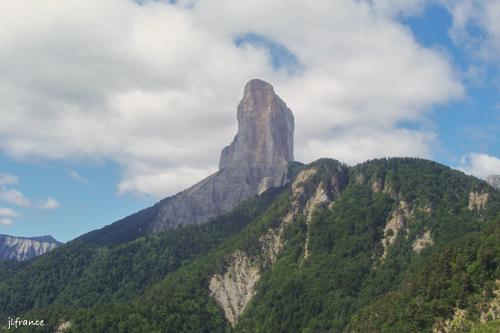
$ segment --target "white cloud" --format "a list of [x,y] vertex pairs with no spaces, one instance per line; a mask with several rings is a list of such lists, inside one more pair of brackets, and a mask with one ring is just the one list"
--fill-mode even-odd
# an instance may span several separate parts
[[13,222],[11,218],[6,218],[0,217],[0,225],[7,226],[9,226],[13,224]]
[[[58,208],[61,205],[56,200],[50,197],[43,201],[35,205],[31,200],[18,190],[5,185],[15,185],[19,180],[18,176],[2,173],[0,175],[0,201],[6,202],[24,208],[31,208],[35,207],[40,209],[51,210]],[[0,218],[5,218],[5,225],[9,225],[12,224],[12,218],[19,217],[19,214],[10,208],[0,207]]]
[[13,185],[17,183],[18,181],[18,177],[12,174],[0,173],[0,186],[9,185]]
[[500,174],[500,158],[486,154],[482,153],[469,153],[461,158],[460,164],[458,168],[468,174],[470,174],[480,178],[485,178],[490,175]]
[[24,207],[30,207],[31,205],[31,201],[27,198],[19,191],[15,189],[0,188],[0,201],[3,201],[17,206]]
[[60,206],[59,202],[54,199],[50,197],[45,200],[38,205],[38,208],[46,210],[52,210],[56,209]]
[[180,189],[184,189],[187,184],[192,185],[216,170],[210,169],[198,169],[186,167],[178,167],[171,169],[147,169],[137,170],[133,169],[130,176],[125,180],[121,181],[118,185],[118,193],[123,194],[130,192],[138,194],[148,193],[160,197],[165,194],[165,192],[174,194]]
[[[160,197],[183,189],[217,168],[219,150],[229,144],[236,131],[236,107],[246,80],[258,77],[269,81],[294,112],[296,119],[296,158],[305,162],[321,157],[333,157],[354,163],[370,157],[393,155],[429,156],[434,137],[430,129],[408,131],[400,128],[402,122],[424,123],[429,109],[437,103],[444,103],[463,94],[463,89],[445,55],[418,45],[409,30],[395,19],[395,15],[415,13],[421,10],[422,1],[389,0],[385,1],[351,1],[225,0],[184,1],[177,5],[148,1],[142,7],[132,1],[114,0],[102,1],[53,0],[50,5],[36,0],[0,2],[0,151],[18,159],[73,160],[111,160],[122,166],[124,177],[118,185],[118,191],[146,193]],[[244,43],[238,48],[233,39],[249,33],[261,35],[287,48],[298,60],[301,69],[293,72],[273,68],[266,48]]]
[[470,52],[482,60],[491,61],[500,61],[500,1],[468,0],[443,0],[452,15],[452,26],[450,29],[450,35],[454,41],[458,45],[466,47]]
[[0,207],[0,217],[7,218],[11,218],[18,217],[19,215],[18,213],[13,210],[9,208],[4,207]]
[[386,132],[382,129],[366,129],[367,132],[362,132],[353,131],[329,140],[310,140],[304,150],[299,152],[305,156],[311,151],[311,160],[317,153],[321,156],[333,156],[337,159],[350,164],[354,164],[363,161],[383,156],[388,157],[396,157],[411,156],[415,157],[430,156],[430,144],[436,139],[432,133],[418,132],[403,129]]

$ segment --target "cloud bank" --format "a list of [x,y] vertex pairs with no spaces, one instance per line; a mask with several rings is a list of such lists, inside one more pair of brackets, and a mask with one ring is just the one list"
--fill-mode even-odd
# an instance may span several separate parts
[[[117,186],[119,193],[149,194],[160,197],[179,191],[216,170],[220,150],[229,143],[236,132],[236,108],[245,82],[256,77],[269,81],[294,113],[296,120],[296,159],[308,162],[320,157],[331,157],[351,163],[382,156],[411,156],[430,157],[435,135],[425,121],[432,106],[463,96],[464,89],[445,55],[417,44],[408,28],[398,22],[395,17],[420,11],[423,1],[306,1],[219,0],[164,2],[146,1],[141,4],[124,0],[54,0],[49,3],[34,0],[0,1],[0,151],[12,158],[25,159],[94,161],[99,160],[117,162],[123,169],[123,178]],[[285,64],[276,63],[272,58],[277,46],[291,55],[293,60]],[[260,38],[267,42],[255,43]]]

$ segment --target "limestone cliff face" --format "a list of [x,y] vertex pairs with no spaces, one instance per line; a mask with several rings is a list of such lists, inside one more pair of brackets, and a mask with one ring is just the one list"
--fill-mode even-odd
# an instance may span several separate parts
[[469,196],[469,200],[468,209],[471,210],[475,210],[479,212],[480,211],[485,208],[488,202],[489,197],[489,193],[487,192],[479,192],[473,191],[475,192],[470,192]]
[[408,224],[408,220],[415,216],[413,211],[408,203],[404,201],[400,201],[398,206],[391,214],[384,228],[384,236],[382,240],[382,244],[384,249],[382,259],[385,259],[388,253],[389,247],[393,244],[397,237],[399,233],[403,233],[407,236],[409,229]]
[[220,161],[220,171],[231,171],[247,178],[247,187],[252,192],[257,191],[261,192],[272,186],[281,186],[286,177],[288,161],[293,161],[293,142],[294,120],[293,115],[284,102],[275,94],[272,85],[260,80],[253,80],[246,84],[243,98],[238,107],[238,132],[231,145],[222,150]]
[[33,238],[17,237],[6,235],[0,235],[0,259],[5,259],[22,261],[47,253],[62,244],[50,236],[34,237]]
[[223,309],[226,317],[233,327],[236,325],[239,317],[246,306],[250,301],[254,295],[255,291],[255,285],[258,281],[260,277],[260,271],[257,263],[252,263],[250,258],[242,251],[238,251],[232,254],[227,270],[223,275],[219,274],[214,275],[210,280],[209,285],[210,294]]
[[223,149],[221,154],[219,170],[214,174],[175,196],[164,200],[158,203],[158,213],[149,227],[151,231],[156,232],[180,225],[204,223],[211,219],[236,207],[240,202],[264,191],[271,187],[284,185],[287,181],[288,162],[293,161],[293,143],[294,119],[291,111],[281,99],[276,95],[272,86],[264,81],[255,79],[248,82],[245,87],[243,98],[238,107],[237,117],[238,121],[238,132],[230,146]]

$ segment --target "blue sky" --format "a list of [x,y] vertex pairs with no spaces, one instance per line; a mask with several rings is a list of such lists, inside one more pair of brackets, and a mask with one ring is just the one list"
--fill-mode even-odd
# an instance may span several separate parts
[[[2,156],[0,160],[3,173],[15,175],[20,179],[13,186],[25,196],[31,203],[30,207],[24,207],[3,202],[2,207],[11,207],[17,211],[19,215],[13,225],[3,226],[1,233],[29,236],[51,234],[59,240],[65,241],[124,217],[153,203],[152,198],[144,196],[140,197],[129,195],[117,196],[116,185],[119,180],[120,169],[112,163],[84,164],[78,165],[54,162],[48,163],[16,162]],[[37,202],[43,202],[46,197],[56,198],[59,206],[53,209],[45,209],[37,206]]]
[[[500,171],[500,34],[495,18],[500,19],[500,3],[468,1],[344,1],[313,4],[255,1],[236,4],[225,0],[189,1],[141,1],[112,0],[103,2],[56,1],[53,6],[42,6],[35,1],[6,5],[8,10],[0,9],[0,67],[2,71],[0,101],[0,233],[22,236],[51,235],[64,242],[146,207],[185,188],[216,170],[220,150],[230,142],[236,131],[236,107],[246,81],[257,76],[270,82],[296,115],[296,159],[308,162],[320,157],[333,157],[351,164],[378,156],[417,156],[429,158],[480,177]],[[2,17],[3,11],[17,14]],[[281,15],[264,15],[273,11]]]
[[436,5],[430,5],[422,14],[415,17],[405,18],[401,21],[409,27],[419,43],[428,47],[437,48],[448,54],[456,68],[465,73],[472,67],[481,68],[482,72],[481,77],[476,79],[465,79],[466,91],[466,96],[458,101],[434,108],[433,120],[437,128],[441,145],[435,149],[432,159],[451,166],[459,166],[461,157],[472,151],[488,154],[496,157],[500,156],[500,128],[499,81],[498,64],[485,63],[452,42],[449,31],[452,25],[451,13],[442,6]]

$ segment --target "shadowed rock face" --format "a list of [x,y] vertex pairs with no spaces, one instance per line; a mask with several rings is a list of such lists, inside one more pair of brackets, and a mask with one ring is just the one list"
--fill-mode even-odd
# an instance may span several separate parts
[[41,255],[50,251],[62,244],[50,236],[34,237],[33,238],[17,237],[6,235],[0,235],[0,259],[11,259],[19,261],[26,260]]
[[284,185],[287,181],[288,162],[293,160],[293,143],[294,121],[292,112],[280,98],[276,95],[272,86],[264,81],[255,79],[248,82],[245,87],[243,99],[239,104],[237,113],[238,125],[238,132],[231,144],[222,150],[219,167],[217,172],[177,195],[160,201],[157,215],[150,225],[150,229],[154,232],[162,231],[179,225],[204,223],[213,218],[234,208],[242,201],[262,192],[271,187]]

